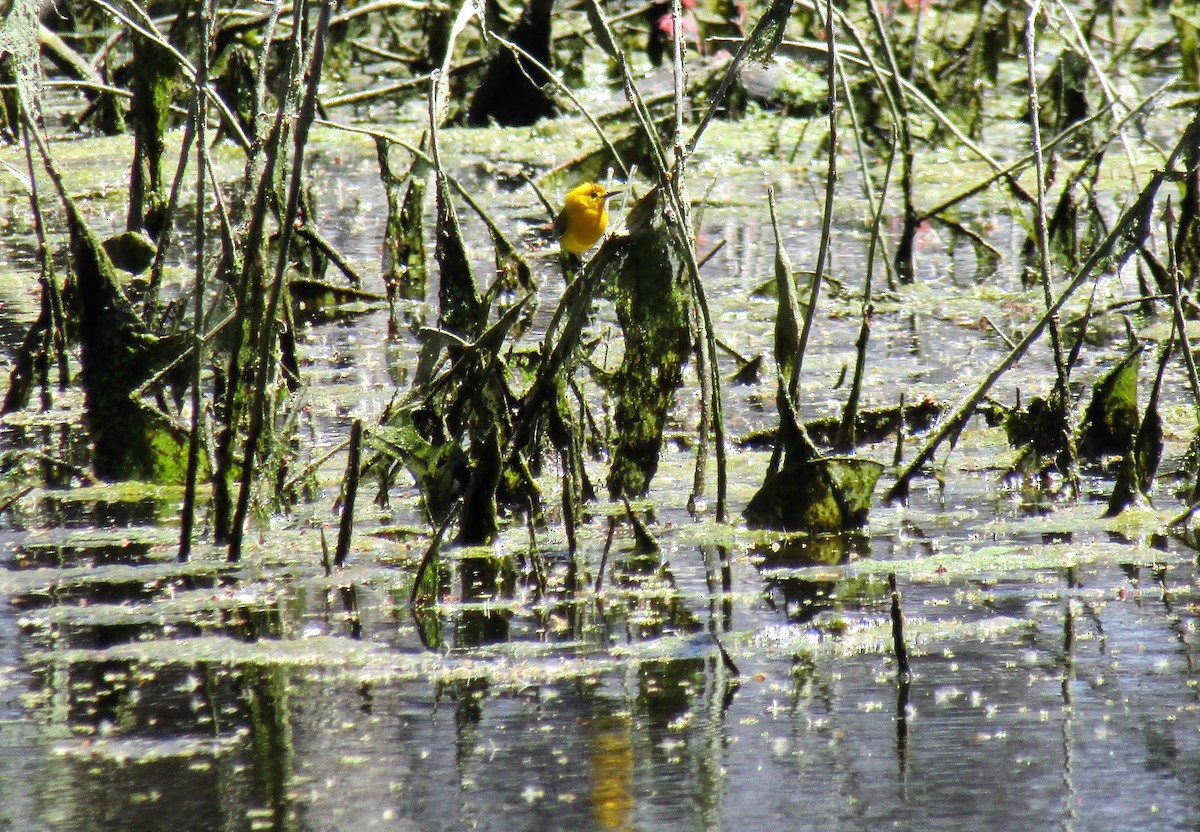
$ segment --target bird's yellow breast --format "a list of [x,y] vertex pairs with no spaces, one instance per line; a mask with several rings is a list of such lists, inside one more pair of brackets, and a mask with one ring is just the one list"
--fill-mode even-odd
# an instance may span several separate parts
[[567,194],[564,205],[555,222],[555,233],[564,249],[576,255],[584,253],[596,243],[606,230],[608,218],[606,207],[607,199],[614,194],[597,183],[590,182],[579,185]]

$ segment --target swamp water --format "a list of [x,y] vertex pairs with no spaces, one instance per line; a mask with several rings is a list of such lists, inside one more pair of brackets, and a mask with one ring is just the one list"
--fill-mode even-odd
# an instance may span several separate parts
[[[187,565],[175,563],[179,491],[125,486],[31,490],[0,515],[0,827],[18,830],[862,829],[1193,829],[1200,821],[1200,721],[1194,646],[1200,603],[1196,550],[1162,530],[1181,507],[1163,480],[1150,507],[1102,520],[1111,478],[1090,469],[1078,506],[1054,499],[1036,482],[1000,480],[1013,455],[1000,431],[975,418],[938,469],[945,485],[920,477],[906,506],[874,506],[862,534],[807,542],[689,515],[695,387],[692,371],[648,504],[660,554],[639,553],[621,507],[598,503],[578,535],[588,590],[537,594],[527,530],[518,522],[491,548],[447,551],[440,603],[415,614],[409,603],[413,573],[429,542],[411,485],[395,488],[386,510],[362,494],[349,565],[328,578],[321,567],[322,531],[333,541],[343,453],[320,467],[321,493],[287,517],[258,520],[239,565],[200,545]],[[952,404],[1006,349],[982,319],[1014,332],[1036,318],[1040,295],[1022,289],[1010,258],[995,274],[977,274],[974,258],[933,229],[919,238],[920,279],[877,303],[865,405],[888,406],[895,392]],[[753,294],[773,273],[763,185],[775,184],[793,264],[811,269],[820,223],[820,167],[743,154],[745,125],[715,125],[692,170],[697,183],[722,170],[718,198],[704,212],[700,249],[728,242],[704,272],[718,337],[747,357],[769,349],[775,300]],[[416,363],[412,335],[388,341],[386,309],[305,327],[303,337],[307,430],[313,460],[342,443],[353,417],[374,421]],[[383,206],[366,141],[322,131],[311,156],[328,239],[370,275],[376,267]],[[852,360],[864,242],[857,208],[841,212],[831,271],[847,292],[817,320],[804,377],[804,417],[834,416],[844,395],[836,380]],[[534,248],[546,219],[526,190],[488,186],[504,177],[512,132],[446,133],[460,172],[478,158],[481,197]],[[32,313],[27,239],[7,238],[2,330],[9,350]],[[775,426],[773,378],[724,389],[731,439]],[[1165,387],[1166,470],[1180,461],[1190,422],[1181,369],[1170,367]],[[64,412],[7,418],[3,446],[60,447]],[[735,516],[760,484],[770,452],[736,445],[730,452],[730,499]],[[901,588],[913,680],[899,687],[891,639],[889,571]],[[1051,362],[1042,347],[992,391],[999,400],[1042,389]],[[556,522],[536,540],[545,567],[560,584],[568,559]],[[546,315],[562,285],[551,256],[536,259]],[[1123,334],[1087,352],[1075,378],[1092,383],[1100,356],[1121,353]],[[87,172],[95,194],[120,185],[122,165]],[[6,194],[6,221],[21,226],[22,195]],[[890,463],[895,436],[861,452]],[[602,572],[610,512],[617,524]],[[858,193],[850,172],[841,191]]]

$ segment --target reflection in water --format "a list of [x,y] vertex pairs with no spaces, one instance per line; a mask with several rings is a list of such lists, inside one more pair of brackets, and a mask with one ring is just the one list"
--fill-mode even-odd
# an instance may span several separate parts
[[676,719],[685,715],[697,691],[703,687],[704,681],[705,660],[701,658],[688,659],[656,660],[642,662],[638,670],[639,690],[638,701],[646,716],[648,722],[652,727],[665,728]]
[[347,586],[338,587],[349,630],[348,634],[352,639],[359,640],[362,635],[362,627],[361,616],[359,611],[358,592],[355,584],[351,583]]
[[1075,730],[1073,711],[1072,687],[1075,681],[1075,645],[1076,639],[1074,617],[1074,599],[1068,599],[1064,605],[1063,614],[1062,678],[1061,686],[1063,707],[1062,712],[1062,748],[1063,762],[1062,777],[1064,790],[1061,828],[1066,832],[1073,829],[1077,816],[1076,804],[1078,799],[1075,784],[1074,766]]
[[592,818],[599,829],[626,832],[633,829],[634,807],[634,758],[631,721],[626,717],[600,716],[592,719],[589,724],[591,791],[589,796]]
[[12,829],[54,828],[82,832],[108,832],[112,830],[138,830],[142,832],[210,832],[215,829],[247,829],[244,813],[250,797],[244,758],[227,748],[215,751],[211,760],[199,763],[208,753],[188,754],[130,760],[114,755],[78,753],[58,757],[29,784],[44,805],[44,815],[53,825],[49,827],[3,824]]
[[515,581],[514,565],[507,559],[488,555],[462,558],[459,566],[463,602],[474,605],[462,609],[457,618],[455,629],[455,646],[463,648],[503,642],[508,639],[510,612],[499,607],[489,608],[487,603],[512,598]]
[[250,741],[254,773],[267,802],[265,807],[271,829],[280,830],[289,828],[288,815],[290,805],[289,790],[294,760],[289,693],[289,674],[284,668],[251,668],[248,675],[245,695],[249,713],[251,732]]
[[[556,681],[523,682],[522,660],[452,659],[447,669],[477,668],[480,676],[439,683],[420,673],[414,678],[333,673],[328,681],[281,667],[173,662],[154,668],[135,662],[64,662],[44,676],[46,734],[21,746],[37,750],[41,771],[23,776],[37,794],[74,796],[75,801],[31,810],[43,823],[14,822],[10,827],[60,830],[273,828],[295,832],[386,829],[620,830],[771,829],[804,817],[803,828],[936,829],[1124,828],[1121,821],[1097,825],[1097,807],[1114,794],[1132,795],[1131,780],[1172,812],[1167,822],[1147,829],[1182,829],[1200,743],[1179,715],[1196,703],[1175,689],[1179,674],[1150,670],[1167,660],[1184,669],[1179,638],[1164,626],[1160,645],[1130,623],[1154,617],[1149,593],[1142,604],[1082,600],[1038,607],[1038,625],[983,642],[962,639],[952,651],[915,651],[912,686],[895,686],[894,667],[879,654],[810,654],[802,645],[749,650],[742,633],[780,620],[754,600],[736,608],[760,616],[725,641],[744,672],[734,698],[718,655],[705,638],[665,639],[673,655],[642,654],[667,647],[621,640],[627,651],[606,669]],[[942,598],[940,585],[905,581],[906,614],[920,621],[931,613],[922,600]],[[1140,668],[1137,687],[1116,682],[1097,638],[1102,617],[1122,668]],[[672,581],[706,592],[702,560],[677,557]],[[1195,603],[1191,581],[1181,581],[1172,591],[1180,611]],[[200,752],[176,753],[170,744],[182,737],[208,737]],[[756,599],[760,576],[748,569],[736,597]],[[358,605],[369,622],[370,586],[354,583]],[[130,762],[98,755],[107,743],[122,744]],[[162,825],[155,801],[170,801],[173,826]],[[78,738],[66,757],[48,750],[71,734]],[[632,612],[615,602],[602,614],[620,622]],[[528,662],[536,679],[561,661]],[[692,595],[679,603],[703,609],[707,599]],[[12,759],[0,759],[10,777],[20,774]],[[122,776],[137,784],[124,793],[116,786]],[[999,602],[1006,615],[1017,615],[1019,605]],[[978,796],[1004,793],[1007,800],[977,800]],[[326,615],[315,595],[312,615]]]
[[787,620],[796,623],[807,623],[823,610],[828,609],[840,582],[838,579],[824,579],[801,575],[789,574],[786,570],[821,565],[835,565],[849,562],[853,556],[870,555],[869,541],[860,534],[836,534],[836,535],[802,536],[791,539],[781,545],[762,548],[755,551],[761,558],[759,568],[764,574],[763,598],[771,610],[782,611]]
[[911,679],[906,675],[901,675],[898,679],[895,712],[896,734],[896,753],[898,765],[898,777],[901,789],[901,794],[904,794],[907,786],[910,733],[910,701]]
[[[1200,736],[1186,717],[1197,707],[1192,652],[1200,599],[1193,552],[1081,530],[1047,530],[1045,541],[1073,551],[1100,546],[1103,552],[1027,576],[955,575],[955,553],[979,527],[949,537],[942,517],[927,507],[897,516],[893,536],[799,539],[777,547],[665,541],[661,554],[615,551],[602,593],[585,581],[569,596],[559,588],[567,564],[547,558],[544,595],[521,585],[505,558],[454,551],[440,561],[429,606],[410,607],[411,571],[393,549],[375,565],[364,556],[332,584],[311,564],[288,563],[285,579],[220,569],[164,575],[159,550],[124,532],[118,541],[25,535],[7,546],[10,613],[0,617],[4,653],[0,701],[0,828],[49,830],[355,830],[574,830],[903,829],[1191,828],[1200,814]],[[887,613],[867,556],[915,575],[905,581],[905,609],[914,633],[913,681],[897,686],[887,644],[853,641]],[[719,636],[742,675],[725,664],[708,634]],[[992,620],[1018,622],[996,634],[970,628]],[[810,626],[820,612],[847,630]],[[931,556],[950,564],[949,574],[930,570]],[[1044,540],[1037,526],[1021,544]]]
[[728,632],[732,630],[733,624],[732,570],[729,546],[701,545],[700,552],[705,568],[705,577],[709,603],[709,631],[715,635],[719,632]]
[[782,611],[787,620],[796,623],[808,623],[820,612],[829,607],[831,598],[837,587],[837,581],[821,581],[799,578],[777,577],[768,577],[765,582],[763,597],[770,609]]

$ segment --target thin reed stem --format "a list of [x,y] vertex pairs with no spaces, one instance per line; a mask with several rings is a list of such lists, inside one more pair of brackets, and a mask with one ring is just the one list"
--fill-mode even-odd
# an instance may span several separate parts
[[[282,218],[278,253],[270,295],[257,347],[257,361],[253,400],[244,448],[239,495],[233,519],[228,557],[231,562],[240,559],[244,527],[249,508],[256,450],[264,427],[268,385],[271,374],[271,356],[277,328],[276,324],[289,260],[289,252],[300,201],[303,179],[303,160],[308,134],[314,120],[325,42],[333,0],[322,1],[314,34],[311,55],[308,61],[308,82],[295,126],[294,148],[286,209]],[[304,6],[297,10],[297,29]]]
[[[1034,218],[1038,256],[1038,271],[1046,308],[1053,306],[1052,272],[1046,201],[1046,172],[1041,141],[1039,97],[1036,70],[1036,43],[1037,21],[1041,14],[1041,0],[1034,0],[1027,18],[1026,33],[1026,58],[1032,152],[1036,177],[1036,207]],[[1061,440],[1066,469],[1061,472],[1070,482],[1075,495],[1079,494],[1079,484],[1077,479],[1069,381],[1069,367],[1065,358],[1057,315],[1052,315],[1047,319],[1057,376],[1056,393],[1050,400],[1059,408],[1063,433]]]
[[[201,33],[199,67],[195,84],[193,110],[196,153],[196,201],[194,234],[195,258],[191,336],[192,340],[191,416],[178,556],[179,562],[186,562],[190,556],[195,515],[197,485],[203,429],[202,377],[203,373],[203,305],[205,293],[205,275],[206,227],[205,220],[206,180],[208,167],[206,126],[207,104],[202,81],[207,78],[212,37],[212,3],[208,0],[201,0],[199,13]],[[176,179],[182,179],[184,151],[181,155],[181,169]]]
[[837,178],[838,133],[837,128],[838,111],[837,100],[836,49],[832,0],[828,0],[826,21],[828,46],[826,67],[827,77],[827,105],[829,112],[829,132],[826,185],[821,234],[816,265],[802,327],[788,385],[788,394],[792,402],[798,404],[803,362],[819,299],[821,285],[829,256]]

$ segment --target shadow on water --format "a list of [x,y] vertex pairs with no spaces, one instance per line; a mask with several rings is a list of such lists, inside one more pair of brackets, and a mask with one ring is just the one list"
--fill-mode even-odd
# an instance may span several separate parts
[[512,599],[516,580],[514,566],[509,558],[490,553],[465,555],[459,562],[458,568],[461,582],[461,594],[463,605],[455,625],[454,642],[457,648],[468,648],[508,641],[509,635],[509,620],[512,613],[488,602],[503,603]]
[[870,556],[870,541],[868,537],[856,534],[840,534],[796,537],[752,551],[764,580],[763,597],[768,607],[783,614],[786,620],[793,623],[806,623],[822,612],[835,607],[839,587],[845,588],[842,578],[821,574],[819,569],[805,568],[827,566],[833,567],[849,563],[853,558]]

